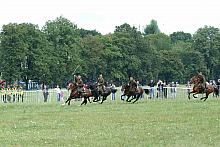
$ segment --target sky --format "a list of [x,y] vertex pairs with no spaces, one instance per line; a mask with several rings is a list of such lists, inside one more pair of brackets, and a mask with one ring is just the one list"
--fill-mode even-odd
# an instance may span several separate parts
[[96,30],[104,35],[105,34],[114,32],[116,26],[118,26],[127,23],[143,31],[144,27],[149,24],[152,19],[156,20],[162,33],[170,34],[178,31],[182,31],[193,34],[200,28],[204,27],[205,25],[220,28],[220,0],[0,0],[1,7],[0,12],[0,29],[4,24],[15,23],[30,23],[37,24],[40,28],[45,25],[45,22],[49,20],[55,20],[57,17],[62,16],[66,18],[78,26],[78,28],[82,28],[90,30]]

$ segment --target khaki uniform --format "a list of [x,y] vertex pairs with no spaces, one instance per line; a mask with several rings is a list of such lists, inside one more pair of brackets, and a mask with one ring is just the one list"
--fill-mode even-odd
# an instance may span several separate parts
[[83,88],[84,84],[81,78],[77,77],[76,77],[77,91],[81,96],[84,91],[83,90]]
[[202,88],[202,90],[205,90],[206,88],[206,80],[204,76],[204,74],[203,76],[200,72],[197,76],[200,80],[200,83],[199,81],[198,86]]
[[98,84],[98,91],[102,93],[104,92],[104,78],[103,77],[99,77],[97,82]]
[[133,79],[129,81],[130,91],[135,91],[133,92],[137,91],[137,82]]

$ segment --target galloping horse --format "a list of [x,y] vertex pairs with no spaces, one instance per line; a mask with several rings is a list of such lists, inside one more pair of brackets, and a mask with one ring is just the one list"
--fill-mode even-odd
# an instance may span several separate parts
[[[123,85],[121,91],[124,91],[124,95],[123,93],[121,96],[121,100],[125,100],[123,99],[122,98],[123,96],[127,96],[127,97],[126,101],[129,102],[130,102],[134,99],[136,100],[132,102],[135,103],[141,96],[144,92],[144,90],[140,87],[137,88],[137,91],[131,90],[129,85],[128,84],[124,84],[126,85]],[[132,95],[133,97],[130,101],[129,99]]]
[[111,94],[112,90],[110,87],[106,87],[102,93],[100,93],[99,94],[98,89],[96,84],[91,85],[93,84],[89,85],[89,87],[95,98],[93,101],[93,102],[97,102],[100,101],[99,97],[100,98],[101,97],[101,102],[100,102],[102,105],[103,101],[107,100],[107,97]]
[[77,91],[77,87],[76,83],[69,83],[68,88],[68,90],[71,90],[70,96],[69,97],[66,101],[65,103],[69,102],[68,103],[68,105],[70,105],[70,101],[73,99],[79,98],[82,97],[84,98],[83,103],[82,101],[81,105],[85,104],[86,106],[87,102],[87,98],[88,99],[90,103],[89,97],[92,97],[93,95],[91,91],[89,90],[87,86],[82,87],[84,88],[84,92],[81,96]]
[[190,94],[193,93],[193,97],[196,98],[198,98],[194,95],[198,94],[202,94],[204,93],[206,94],[205,97],[202,97],[201,100],[205,99],[203,100],[206,101],[207,97],[208,99],[209,94],[213,92],[214,92],[217,96],[219,92],[217,88],[210,84],[206,83],[205,88],[204,90],[202,87],[198,84],[200,84],[200,80],[202,80],[197,76],[193,76],[190,81],[190,84],[194,84],[193,89],[190,93],[189,91],[188,98],[189,100],[190,98]]

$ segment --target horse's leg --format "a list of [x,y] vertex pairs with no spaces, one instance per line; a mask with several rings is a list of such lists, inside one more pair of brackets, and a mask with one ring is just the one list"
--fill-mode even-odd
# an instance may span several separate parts
[[208,97],[208,95],[211,93],[206,92],[206,97],[204,97],[204,101],[206,101]]
[[87,99],[89,99],[89,97],[85,97],[84,99],[84,103],[86,106],[87,102]]
[[192,97],[197,98],[195,95],[199,93],[197,92],[192,95],[194,96]]
[[132,103],[135,103],[141,96],[141,94],[138,94],[136,97],[135,101]]
[[206,92],[206,96],[199,99],[202,100],[204,99],[204,102],[206,100],[208,96],[207,97],[207,93]]
[[107,96],[103,96],[101,103],[102,104],[106,99],[107,101]]
[[192,91],[188,93],[188,98],[190,101],[190,94],[192,94],[194,92]]
[[70,99],[68,102],[68,105],[70,105]]
[[129,102],[137,98],[136,96],[138,95],[134,95],[133,97],[132,95],[132,98]]
[[94,96],[93,102],[96,102],[96,97]]
[[69,106],[70,104],[70,102],[72,98],[71,95],[66,101],[65,103],[69,102],[68,103]]
[[89,103],[91,103],[89,96],[88,99]]
[[132,96],[127,96],[126,102],[130,102],[132,101],[128,99]]
[[102,102],[105,101],[105,96],[103,96],[101,101],[100,104],[104,103]]
[[98,102],[98,97],[96,95],[93,100],[93,102]]
[[85,96],[84,99],[81,104],[81,105],[85,104],[85,106],[87,102],[87,98]]
[[125,101],[124,100],[122,97],[126,96],[125,95],[124,93],[122,96],[121,94],[121,100]]

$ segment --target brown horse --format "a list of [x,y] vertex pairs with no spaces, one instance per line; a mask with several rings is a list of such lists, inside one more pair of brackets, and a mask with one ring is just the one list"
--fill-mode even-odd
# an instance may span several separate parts
[[[121,91],[125,92],[121,95],[121,99],[121,100],[125,100],[122,98],[123,96],[127,96],[127,97],[126,101],[129,102],[130,102],[134,99],[136,100],[132,102],[135,103],[141,96],[144,92],[144,90],[140,87],[137,88],[137,91],[131,90],[130,86],[128,84],[124,84],[126,85],[123,85]],[[129,98],[131,97],[133,97],[130,101]]]
[[219,92],[217,88],[212,85],[211,85],[207,83],[205,85],[205,89],[199,84],[201,84],[200,82],[200,78],[199,80],[198,76],[193,76],[190,81],[190,84],[194,84],[193,89],[190,93],[189,91],[188,98],[189,100],[190,98],[190,94],[193,93],[193,97],[196,98],[198,98],[194,95],[198,94],[202,94],[204,93],[206,94],[205,97],[202,97],[201,100],[203,100],[203,98],[205,102],[207,98],[208,98],[209,94],[213,92],[214,92],[217,96]]
[[66,89],[71,90],[70,96],[69,97],[66,101],[65,103],[69,103],[67,104],[70,105],[70,102],[72,99],[81,98],[81,97],[84,98],[83,103],[82,101],[81,105],[85,104],[86,106],[87,102],[87,98],[88,99],[90,103],[90,101],[89,97],[93,97],[93,94],[92,93],[87,86],[82,87],[84,88],[84,92],[83,94],[79,94],[77,91],[77,87],[76,83],[69,83],[68,88]]

